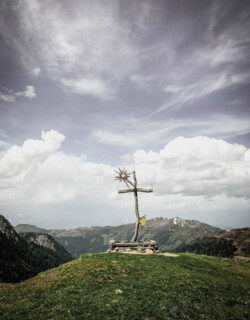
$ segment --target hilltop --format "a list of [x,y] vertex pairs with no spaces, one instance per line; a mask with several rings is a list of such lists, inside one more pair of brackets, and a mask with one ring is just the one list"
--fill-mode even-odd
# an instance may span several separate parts
[[[173,252],[178,251],[178,248],[188,244],[198,238],[213,236],[223,231],[223,230],[195,220],[185,220],[177,217],[172,219],[164,218],[156,218],[148,220],[146,227],[140,227],[140,230],[138,240],[147,241],[152,239],[158,242],[160,250]],[[81,227],[73,229],[55,229],[49,230],[43,229],[45,233],[50,234],[74,256],[77,257],[84,253],[102,252],[108,250],[109,241],[113,239],[118,240],[129,240],[132,238],[134,231],[134,223],[117,226],[93,227]],[[36,230],[40,231],[40,228],[30,225],[19,225],[14,228],[18,232],[36,232]]]
[[250,303],[249,297],[250,285],[250,267],[249,263],[220,258],[189,254],[181,254],[177,258],[154,255],[109,254],[93,254],[83,255],[78,259],[42,273],[31,279],[4,290],[0,290],[0,307],[1,319],[11,320],[18,319],[47,319],[101,319],[158,319],[203,319],[207,320],[216,319],[248,319]]
[[40,228],[34,225],[26,224],[19,224],[19,225],[15,227],[16,232],[21,233],[33,232],[34,233],[40,233],[45,234],[49,233],[49,230],[42,228]]

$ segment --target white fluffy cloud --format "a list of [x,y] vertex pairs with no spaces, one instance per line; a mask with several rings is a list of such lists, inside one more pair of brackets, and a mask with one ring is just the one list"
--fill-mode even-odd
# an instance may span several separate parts
[[29,99],[33,99],[37,97],[35,88],[33,86],[29,85],[27,85],[24,89],[23,91],[15,92],[13,90],[5,89],[6,93],[1,93],[0,91],[0,99],[7,102],[14,102],[16,101],[16,97],[23,97]]
[[27,86],[26,86],[24,90],[19,92],[15,93],[15,96],[20,97],[24,97],[30,99],[36,98],[36,92],[34,87],[30,85],[29,85]]
[[52,130],[46,133],[42,131],[42,140],[26,140],[21,147],[15,145],[11,147],[7,150],[1,153],[0,164],[0,174],[1,178],[13,177],[17,177],[23,174],[24,171],[28,169],[34,165],[38,165],[44,161],[49,155],[59,149],[61,145],[61,142],[66,138],[58,132]]
[[63,135],[53,130],[46,132],[42,132],[42,140],[26,140],[22,146],[13,146],[7,150],[0,153],[0,167],[1,187],[2,191],[0,196],[2,204],[12,203],[41,205],[46,204],[55,204],[69,200],[73,200],[78,201],[81,196],[86,200],[90,199],[93,201],[92,195],[98,191],[98,199],[105,198],[108,194],[104,187],[103,192],[99,192],[99,187],[106,184],[105,180],[108,174],[107,184],[109,185],[112,180],[111,168],[108,166],[86,162],[86,156],[82,155],[78,157],[71,155],[67,155],[59,151],[61,144],[65,138]]
[[185,138],[179,137],[168,143],[159,153],[153,152],[146,152],[142,150],[137,151],[133,156],[133,160],[138,166],[139,171],[151,172],[148,179],[144,178],[146,184],[153,180],[156,184],[157,192],[162,195],[169,194],[177,194],[185,196],[191,196],[214,197],[218,195],[224,195],[230,197],[234,197],[249,198],[249,194],[248,187],[250,183],[250,150],[241,145],[233,145],[221,140],[213,139],[206,137]]
[[0,99],[7,102],[13,102],[15,101],[15,97],[11,94],[8,93],[6,94],[0,92]]
[[[42,140],[26,140],[22,146],[13,146],[0,153],[0,172],[1,182],[0,203],[2,208],[10,207],[16,212],[24,207],[28,210],[27,214],[34,218],[32,222],[38,224],[46,220],[48,225],[63,219],[65,228],[72,219],[76,221],[85,221],[81,224],[110,224],[126,222],[128,218],[133,222],[133,201],[130,195],[118,195],[114,178],[114,168],[108,165],[95,163],[87,161],[86,155],[76,156],[66,154],[59,150],[65,138],[62,134],[52,130],[47,132],[42,132]],[[150,217],[158,216],[167,212],[171,216],[179,215],[194,212],[201,214],[227,210],[229,214],[236,214],[249,208],[250,203],[248,190],[250,182],[250,150],[240,145],[233,145],[220,140],[204,137],[186,138],[180,137],[173,140],[158,152],[139,150],[127,158],[135,163],[139,184],[146,187],[154,184],[154,194],[140,194],[141,201],[140,206],[142,212],[150,212]],[[119,188],[126,187],[119,184]]]

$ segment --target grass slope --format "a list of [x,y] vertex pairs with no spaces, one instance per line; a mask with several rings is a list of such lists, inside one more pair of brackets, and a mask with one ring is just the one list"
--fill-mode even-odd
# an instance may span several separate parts
[[0,291],[0,309],[1,319],[123,319],[241,319],[248,319],[250,303],[249,299],[250,285],[250,267],[249,263],[220,258],[188,254],[181,254],[178,258],[152,255],[110,254],[93,254],[83,255],[78,259],[42,273],[11,288]]

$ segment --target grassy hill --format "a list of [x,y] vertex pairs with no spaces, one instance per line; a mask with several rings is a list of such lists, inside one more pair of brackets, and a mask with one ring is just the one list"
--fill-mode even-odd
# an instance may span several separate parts
[[182,254],[178,257],[170,257],[155,255],[135,255],[107,253],[109,254],[93,254],[83,255],[78,259],[42,273],[31,279],[25,281],[5,290],[0,290],[0,309],[1,319],[78,319],[152,319],[237,319],[241,320],[248,319],[250,312],[250,267],[249,263],[220,258],[189,254]]

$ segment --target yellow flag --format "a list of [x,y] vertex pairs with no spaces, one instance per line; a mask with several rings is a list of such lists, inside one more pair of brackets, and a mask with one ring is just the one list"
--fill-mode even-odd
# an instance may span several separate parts
[[146,218],[144,217],[142,217],[140,221],[140,224],[143,226],[147,225],[146,224]]

